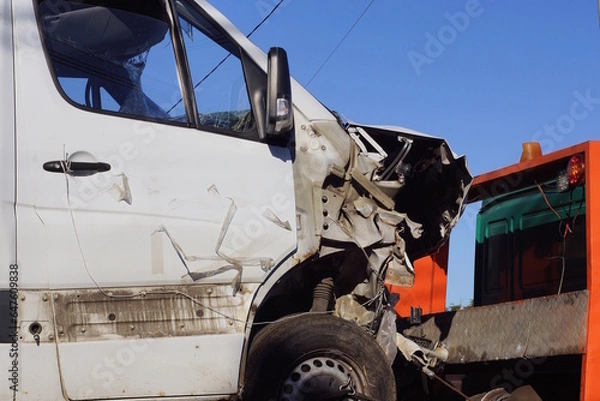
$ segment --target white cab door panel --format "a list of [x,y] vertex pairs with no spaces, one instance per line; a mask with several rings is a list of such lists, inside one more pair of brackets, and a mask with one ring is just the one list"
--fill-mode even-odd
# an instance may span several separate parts
[[[179,29],[183,34],[191,71],[187,76],[177,72],[169,14],[161,8],[162,1],[131,2],[131,8],[111,9],[63,1],[68,6],[52,10],[52,0],[39,2],[40,25],[46,36],[46,57],[38,36],[35,11],[21,6],[16,28],[17,61],[16,103],[18,186],[18,248],[22,287],[53,290],[58,356],[65,393],[74,399],[138,397],[235,393],[245,319],[255,287],[272,267],[288,256],[297,247],[291,155],[287,149],[248,139],[251,115],[240,113],[248,103],[240,61],[233,55],[213,74],[202,69],[217,65],[200,57],[210,44],[206,20],[195,25],[195,10],[180,5]],[[199,113],[189,108],[194,106],[181,89],[187,77],[193,82]],[[232,45],[226,44],[206,51],[217,63]],[[114,355],[124,358],[118,368],[106,367],[104,357]],[[169,375],[163,375],[160,360],[168,353]],[[106,31],[98,37],[94,20]],[[86,34],[70,35],[75,27]],[[129,346],[137,341],[142,352]],[[220,374],[206,376],[211,370]]]

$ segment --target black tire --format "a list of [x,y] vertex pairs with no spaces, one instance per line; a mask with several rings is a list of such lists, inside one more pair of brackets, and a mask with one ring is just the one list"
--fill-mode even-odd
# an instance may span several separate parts
[[280,401],[357,400],[361,398],[342,397],[340,387],[350,383],[357,393],[379,401],[396,401],[394,375],[383,351],[370,335],[353,323],[339,318],[326,315],[314,315],[308,314],[291,318],[269,325],[258,334],[251,345],[246,366],[245,384],[242,396],[243,401]]

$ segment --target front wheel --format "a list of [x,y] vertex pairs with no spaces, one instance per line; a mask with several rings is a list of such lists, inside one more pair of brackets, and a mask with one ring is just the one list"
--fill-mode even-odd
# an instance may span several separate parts
[[318,401],[365,400],[392,401],[396,400],[394,376],[383,351],[373,338],[355,324],[339,318],[326,315],[314,315],[309,314],[291,318],[269,325],[258,334],[252,344],[249,352],[243,396],[243,401]]

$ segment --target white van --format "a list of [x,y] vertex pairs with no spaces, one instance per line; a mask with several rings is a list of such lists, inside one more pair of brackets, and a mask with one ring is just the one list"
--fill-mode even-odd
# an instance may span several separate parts
[[46,401],[69,400],[263,400],[372,399],[395,400],[389,334],[395,330],[385,281],[411,286],[413,276],[410,260],[435,251],[443,243],[460,215],[471,178],[463,158],[456,158],[444,141],[404,129],[362,126],[343,121],[289,77],[285,51],[274,47],[267,56],[204,0],[0,0],[0,148],[1,152],[0,299],[0,369],[7,377],[0,386],[0,400]]

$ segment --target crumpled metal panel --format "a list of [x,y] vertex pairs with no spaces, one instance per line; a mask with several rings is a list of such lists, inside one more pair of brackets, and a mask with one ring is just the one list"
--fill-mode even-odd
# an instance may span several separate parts
[[[363,149],[373,142],[378,143],[378,150],[369,153],[374,157],[383,157],[382,168],[373,173],[370,181],[352,169],[352,180],[385,208],[392,210],[410,217],[411,221],[419,225],[419,234],[417,238],[407,232],[402,235],[406,245],[407,253],[411,260],[435,253],[447,240],[451,230],[456,224],[466,205],[466,197],[473,179],[467,165],[465,157],[455,155],[444,139],[432,137],[416,131],[400,127],[369,126],[351,123],[348,128],[350,133],[362,132]],[[402,156],[403,141],[408,141],[410,145]],[[379,178],[380,170],[387,170],[394,169],[389,177],[383,172]],[[396,186],[390,187],[394,182]],[[410,233],[414,234],[412,227]]]
[[478,307],[424,317],[422,324],[402,330],[405,336],[423,338],[433,341],[442,341],[449,349],[448,364],[458,364],[476,362],[573,354],[581,354],[585,352],[585,347],[588,299],[588,292],[584,290],[557,295],[487,306]]

